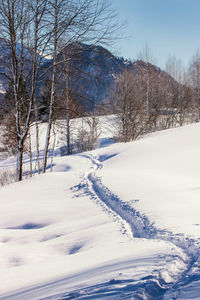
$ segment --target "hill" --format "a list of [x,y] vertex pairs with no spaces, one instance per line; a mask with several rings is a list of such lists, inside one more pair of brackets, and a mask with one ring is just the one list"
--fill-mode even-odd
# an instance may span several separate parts
[[[0,189],[0,207],[1,211],[0,230],[0,252],[1,266],[0,277],[1,281],[0,294],[1,299],[53,299],[80,298],[131,299],[135,298],[146,299],[180,299],[199,299],[200,266],[199,257],[199,172],[200,166],[199,159],[200,145],[198,137],[200,125],[194,124],[149,135],[142,139],[129,143],[119,143],[81,154],[60,157],[57,150],[52,173],[48,173],[4,187]],[[15,163],[14,158],[1,162],[0,168],[7,168]],[[103,138],[109,135],[105,129]],[[110,118],[110,128],[114,119]],[[105,118],[102,124],[107,124]]]

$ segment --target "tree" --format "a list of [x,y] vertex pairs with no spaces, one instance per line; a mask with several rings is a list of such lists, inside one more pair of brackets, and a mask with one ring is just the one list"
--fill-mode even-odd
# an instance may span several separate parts
[[[0,20],[2,41],[4,41],[9,50],[9,54],[11,58],[10,69],[10,79],[12,82],[13,99],[14,107],[14,111],[15,121],[18,152],[17,155],[17,179],[22,181],[22,170],[23,154],[24,144],[28,130],[28,126],[30,119],[30,109],[24,124],[24,121],[21,117],[21,108],[22,100],[19,91],[20,81],[23,75],[24,69],[24,37],[28,22],[27,8],[22,1],[13,0],[11,1],[0,1]],[[20,50],[17,46],[17,41],[20,40]],[[31,110],[31,103],[29,100],[29,107]]]
[[194,111],[193,118],[195,121],[199,121],[200,119],[200,54],[197,50],[191,61],[189,67],[189,77],[190,85],[193,90],[192,96]]
[[174,113],[176,116],[176,124],[183,125],[185,121],[192,103],[191,102],[192,98],[191,95],[191,90],[189,86],[188,77],[186,74],[186,72],[181,60],[180,60],[175,57],[170,57],[167,62],[166,65],[166,72],[172,76],[176,81],[176,87],[174,93],[174,97],[173,106],[176,110],[176,113]]
[[50,3],[50,12],[52,8],[52,14],[53,20],[52,24],[53,24],[52,32],[53,38],[53,69],[52,73],[51,92],[49,108],[49,114],[47,130],[46,137],[45,147],[44,151],[43,168],[43,172],[47,171],[46,170],[47,165],[48,151],[50,139],[51,129],[52,125],[53,111],[53,105],[55,97],[56,83],[56,71],[57,57],[58,45],[59,25],[59,13],[61,6],[61,2],[57,1],[59,0],[55,0],[51,2]]
[[139,136],[144,133],[146,122],[145,120],[146,116],[146,100],[144,103],[144,93],[146,93],[146,89],[142,86],[141,75],[139,72],[136,76],[131,70],[126,70],[116,78],[115,85],[114,89],[110,97],[114,101],[115,99],[115,111],[118,117],[117,128],[118,133],[119,137],[123,142],[127,142],[135,139]]
[[[1,25],[0,37],[1,45],[7,49],[8,59],[6,74],[5,74],[10,80],[12,87],[12,93],[13,99],[8,101],[7,105],[13,108],[13,114],[15,121],[15,132],[17,140],[17,181],[22,180],[23,154],[24,150],[24,144],[29,131],[29,127],[33,119],[33,111],[37,85],[37,76],[41,61],[41,56],[39,55],[40,49],[44,50],[46,42],[46,36],[44,35],[45,27],[42,23],[46,4],[47,1],[33,0],[31,6],[29,0],[0,0],[0,27]],[[28,88],[28,96],[24,97],[21,92],[21,85],[20,81],[26,79],[26,84]],[[42,34],[44,38],[40,38]]]
[[145,62],[144,74],[143,75],[145,79],[146,87],[146,107],[147,113],[149,113],[149,109],[150,101],[149,96],[150,98],[150,72],[149,67],[150,69],[150,63],[152,63],[153,59],[153,57],[147,43],[146,43],[145,47],[140,51],[138,55],[138,59],[143,61],[144,62]]
[[[58,62],[57,57],[58,53],[62,53],[62,50],[72,43],[81,42],[103,43],[108,43],[113,39],[115,31],[120,27],[115,20],[116,14],[111,9],[111,5],[109,1],[103,0],[51,0],[48,4],[50,18],[51,40],[51,53],[53,57],[53,62],[51,84],[51,91],[49,115],[47,129],[43,163],[43,172],[46,172],[48,151],[50,140],[51,131],[53,116],[53,106],[55,99],[55,94],[57,82],[57,67],[62,61],[69,62],[68,57],[63,57],[63,60]],[[66,79],[66,93],[68,90],[68,79]],[[69,132],[67,134],[67,139],[69,139]],[[67,123],[69,119],[66,114]],[[69,131],[69,126],[67,125],[67,130]],[[66,67],[66,71],[68,68],[65,63]],[[69,140],[67,142],[69,145]]]

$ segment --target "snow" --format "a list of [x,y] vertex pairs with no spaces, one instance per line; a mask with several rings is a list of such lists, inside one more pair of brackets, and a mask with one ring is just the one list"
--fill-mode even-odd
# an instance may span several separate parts
[[0,94],[5,94],[6,92],[5,88],[4,88],[2,83],[0,83]]
[[[200,162],[199,158],[200,148],[200,144],[197,139],[200,128],[199,124],[194,124],[183,127],[164,131],[150,136],[127,145],[114,145],[110,155],[118,153],[104,163],[104,167],[100,174],[102,176],[104,184],[121,198],[126,201],[137,200],[134,204],[135,208],[150,218],[155,224],[157,228],[167,229],[175,233],[183,233],[193,237],[199,237],[199,221],[200,201],[199,203],[200,189],[199,179],[200,171]],[[99,153],[101,156],[102,149]]]
[[[0,299],[60,299],[65,296],[77,298],[86,297],[93,299],[103,297],[107,299],[157,299],[162,295],[167,299],[190,299],[198,299],[200,277],[199,266],[200,194],[199,176],[200,170],[200,143],[198,137],[200,129],[200,124],[195,124],[151,134],[139,140],[127,144],[121,143],[111,144],[112,131],[114,116],[100,119],[104,127],[101,135],[98,149],[85,153],[61,157],[58,150],[64,142],[59,134],[53,171],[0,188],[0,208],[1,212],[0,227]],[[16,162],[14,157],[0,162],[0,168],[9,168]],[[40,132],[42,142],[45,132],[45,126],[42,124]]]

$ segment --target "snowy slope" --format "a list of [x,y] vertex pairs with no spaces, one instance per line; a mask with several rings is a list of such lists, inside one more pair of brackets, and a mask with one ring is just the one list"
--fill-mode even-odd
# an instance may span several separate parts
[[[53,172],[38,176],[0,189],[0,261],[1,265],[0,278],[0,299],[73,299],[97,299],[103,297],[107,299],[161,299],[191,299],[199,299],[200,265],[199,261],[200,191],[199,181],[200,163],[199,159],[200,147],[198,136],[200,129],[200,124],[192,125],[153,134],[135,142],[124,144],[114,144],[94,151],[68,157],[56,157]],[[0,163],[2,168],[8,165],[8,161]],[[102,138],[105,142],[106,131]]]
[[[200,143],[198,137],[200,130],[200,124],[196,124],[156,133],[150,136],[127,145],[114,145],[111,151],[111,155],[115,154],[115,156],[104,162],[104,167],[100,174],[103,178],[103,183],[121,198],[125,201],[139,200],[133,203],[135,208],[150,218],[155,224],[157,228],[167,229],[175,233],[183,233],[193,237],[199,237],[200,229],[200,222],[199,218],[200,208],[200,184],[199,180],[200,174]],[[109,180],[112,176],[113,180]]]

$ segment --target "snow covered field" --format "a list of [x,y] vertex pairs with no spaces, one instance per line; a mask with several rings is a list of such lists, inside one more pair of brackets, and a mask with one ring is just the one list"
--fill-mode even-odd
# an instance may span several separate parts
[[[0,299],[156,299],[200,299],[200,262],[199,258],[200,214],[200,158],[200,142],[198,138],[200,130],[200,124],[194,124],[149,135],[142,139],[126,144],[121,143],[109,145],[109,139],[111,135],[106,128],[102,134],[100,145],[108,145],[96,150],[70,156],[60,157],[58,149],[54,163],[53,172],[38,176],[0,188],[0,209],[1,213],[0,224]],[[14,162],[13,158],[0,162],[0,169],[10,167]],[[57,148],[61,146],[58,139]]]

